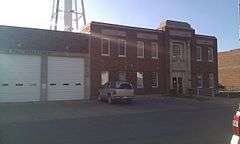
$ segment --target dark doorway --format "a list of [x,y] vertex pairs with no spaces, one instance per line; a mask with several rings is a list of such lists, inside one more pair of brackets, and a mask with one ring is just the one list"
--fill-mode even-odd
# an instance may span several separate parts
[[172,80],[173,90],[174,88],[175,92],[179,93],[180,94],[184,93],[183,92],[183,78],[181,77],[173,77]]

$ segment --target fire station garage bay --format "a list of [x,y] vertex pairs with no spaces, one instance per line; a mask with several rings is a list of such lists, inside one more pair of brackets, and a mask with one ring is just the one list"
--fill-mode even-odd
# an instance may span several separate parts
[[89,36],[81,33],[76,33],[53,31],[5,26],[0,26],[0,102],[21,102],[42,101],[88,99],[90,94],[89,89],[89,49],[88,51]]

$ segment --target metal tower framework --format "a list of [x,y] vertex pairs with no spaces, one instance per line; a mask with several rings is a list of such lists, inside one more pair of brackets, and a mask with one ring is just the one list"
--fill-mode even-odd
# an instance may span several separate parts
[[[77,0],[53,0],[52,10],[51,21],[50,29],[53,30],[58,30],[59,28],[59,18],[60,14],[64,14],[63,15],[64,31],[77,31],[78,33],[80,26],[80,20],[82,20],[84,26],[85,24],[86,26],[86,18],[85,13],[84,2],[85,1],[81,0],[80,6]],[[61,5],[59,4],[63,4],[63,8],[59,6]],[[64,1],[64,3],[62,2]],[[74,6],[73,4],[74,2]]]

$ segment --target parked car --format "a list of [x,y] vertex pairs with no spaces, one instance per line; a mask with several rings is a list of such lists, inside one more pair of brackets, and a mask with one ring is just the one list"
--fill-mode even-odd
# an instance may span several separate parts
[[106,83],[100,88],[99,93],[98,100],[101,101],[106,101],[110,104],[116,101],[124,101],[128,103],[132,102],[132,101],[134,98],[134,90],[132,84],[128,83],[130,82],[118,81],[114,81],[112,82],[108,82]]
[[231,144],[240,144],[240,124],[239,126],[240,122],[240,107],[238,107],[238,109],[236,113],[233,118],[232,124],[233,130],[233,135],[231,140]]

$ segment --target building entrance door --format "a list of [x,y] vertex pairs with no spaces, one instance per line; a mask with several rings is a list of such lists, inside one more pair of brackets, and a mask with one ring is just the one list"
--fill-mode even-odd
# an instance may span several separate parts
[[183,78],[181,77],[173,77],[172,80],[173,89],[178,93],[182,94],[183,92]]

